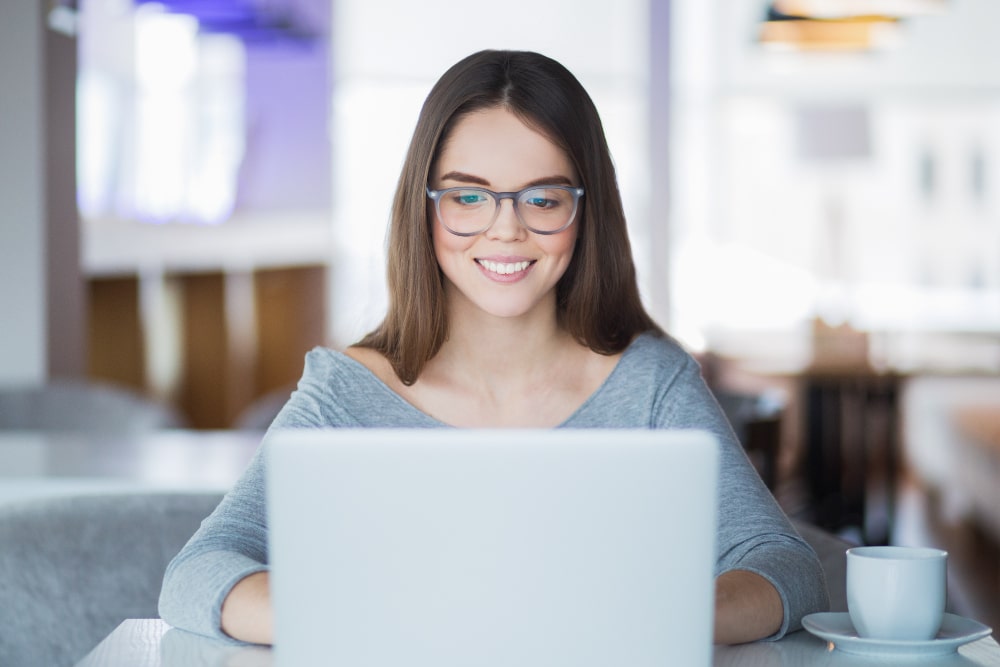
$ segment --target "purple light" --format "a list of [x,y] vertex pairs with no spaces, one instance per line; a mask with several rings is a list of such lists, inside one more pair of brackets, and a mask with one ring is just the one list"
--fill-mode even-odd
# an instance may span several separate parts
[[249,0],[135,0],[136,5],[153,3],[163,6],[168,12],[190,15],[197,19],[202,32],[231,34],[247,42],[278,42],[307,45],[317,39],[319,33],[308,26],[288,9],[261,8]]

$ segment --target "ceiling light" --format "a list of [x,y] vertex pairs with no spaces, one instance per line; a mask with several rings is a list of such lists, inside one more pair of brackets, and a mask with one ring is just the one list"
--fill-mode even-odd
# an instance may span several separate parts
[[944,13],[948,8],[950,0],[774,0],[773,5],[774,9],[784,15],[815,19],[841,19],[865,16],[881,16],[899,18]]

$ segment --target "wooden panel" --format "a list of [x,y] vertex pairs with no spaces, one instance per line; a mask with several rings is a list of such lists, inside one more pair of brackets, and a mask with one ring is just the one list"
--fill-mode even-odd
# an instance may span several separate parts
[[140,314],[139,287],[138,277],[133,276],[106,278],[91,278],[88,283],[88,376],[95,379],[110,381],[142,391],[146,390],[145,365],[145,348]]
[[302,374],[305,353],[315,346],[324,344],[325,318],[325,269],[320,266],[259,270],[255,275],[255,303],[257,328],[256,395],[260,396],[295,383]]
[[184,274],[175,278],[181,285],[182,301],[182,342],[183,350],[177,402],[194,428],[225,428],[232,416],[227,401],[227,374],[229,358],[225,311],[225,277],[223,273]]
[[[169,386],[158,387],[158,395],[168,396],[194,429],[226,429],[258,398],[293,385],[301,375],[305,352],[325,341],[325,267],[313,266],[240,272],[214,272],[176,274],[163,277],[170,289],[150,289],[145,292],[150,311],[159,313],[150,326],[177,328],[180,336],[176,358],[171,348],[154,360],[148,359],[157,337],[147,338],[140,317],[142,311],[139,279],[135,276],[90,280],[90,331],[89,372],[92,377],[114,381],[149,393],[151,380],[147,372],[153,360]],[[162,301],[167,293],[177,294],[177,306],[164,309]]]

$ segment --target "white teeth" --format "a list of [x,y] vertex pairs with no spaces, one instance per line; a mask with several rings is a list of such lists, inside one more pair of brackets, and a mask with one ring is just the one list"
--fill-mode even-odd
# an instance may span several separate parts
[[499,263],[487,260],[477,260],[481,265],[489,271],[495,273],[502,275],[507,275],[523,271],[529,266],[530,262],[526,261],[511,263]]

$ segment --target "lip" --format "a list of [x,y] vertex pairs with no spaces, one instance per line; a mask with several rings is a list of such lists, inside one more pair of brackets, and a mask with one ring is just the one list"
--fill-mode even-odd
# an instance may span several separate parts
[[497,254],[498,255],[479,256],[473,257],[477,261],[490,261],[498,263],[514,263],[527,261],[528,262],[534,262],[535,258],[524,256],[505,255]]
[[[475,257],[475,264],[483,275],[492,281],[500,283],[514,283],[524,279],[531,271],[537,260],[518,256],[488,256],[488,257]],[[501,265],[509,270],[514,265],[525,264],[524,268],[512,270],[509,274],[492,270],[486,266],[489,264]]]

